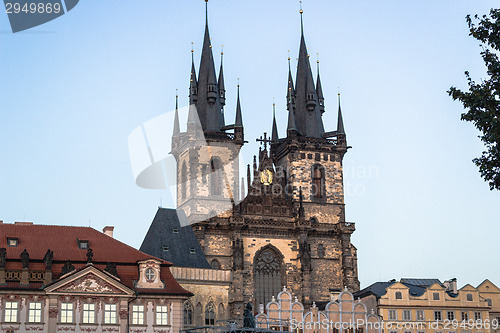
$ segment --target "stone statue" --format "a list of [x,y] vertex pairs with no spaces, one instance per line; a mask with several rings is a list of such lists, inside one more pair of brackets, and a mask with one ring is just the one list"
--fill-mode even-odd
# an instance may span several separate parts
[[244,264],[243,261],[243,244],[242,240],[238,239],[237,238],[234,242],[233,249],[233,259],[234,269],[243,269]]
[[29,266],[29,255],[26,249],[24,249],[20,256],[21,257],[22,265],[23,268],[28,268]]
[[302,270],[311,270],[311,249],[310,244],[305,241],[303,241],[300,245],[299,249],[301,265],[302,266]]
[[93,259],[93,250],[90,248],[88,248],[86,256],[87,256],[87,263],[92,263]]
[[115,263],[107,263],[105,270],[106,271],[112,275],[118,278],[119,278],[119,276],[117,272],[116,265]]
[[0,248],[0,268],[5,268],[6,262],[6,248]]
[[243,328],[255,328],[255,320],[252,309],[252,303],[248,302],[250,303],[247,303],[244,313]]
[[47,270],[51,270],[52,269],[53,255],[53,251],[52,251],[49,249],[48,249],[43,259],[44,262]]
[[66,263],[64,265],[62,269],[61,276],[66,274],[76,269],[74,267],[71,263],[69,259],[68,259]]

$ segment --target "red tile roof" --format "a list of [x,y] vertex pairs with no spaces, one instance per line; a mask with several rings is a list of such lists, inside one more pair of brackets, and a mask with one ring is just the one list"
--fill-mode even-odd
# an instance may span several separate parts
[[[20,258],[21,252],[26,249],[30,257],[29,267],[31,271],[45,271],[45,265],[42,261],[48,249],[54,252],[52,271],[54,280],[59,278],[65,262],[69,259],[76,270],[86,267],[86,249],[79,249],[78,240],[88,241],[89,246],[93,251],[93,263],[99,270],[104,270],[107,262],[116,263],[117,272],[122,283],[142,294],[168,294],[185,295],[190,293],[178,284],[168,268],[173,264],[142,252],[90,227],[59,226],[53,225],[39,225],[22,223],[10,224],[0,223],[0,248],[6,248],[7,254],[6,270],[21,270],[22,266]],[[136,262],[153,258],[161,262],[161,279],[165,284],[165,289],[135,289],[134,284],[138,279],[138,266]],[[7,236],[19,238],[18,247],[8,247],[7,242]],[[0,286],[0,289],[15,289],[20,288],[19,283],[10,282],[5,286]],[[29,287],[22,287],[29,289],[37,289],[41,287],[41,283],[31,282]]]
[[[0,226],[0,248],[3,247],[7,249],[7,259],[20,259],[21,252],[26,248],[31,260],[42,260],[47,250],[50,249],[54,252],[54,261],[66,261],[66,260],[87,262],[86,254],[87,250],[78,248],[78,240],[85,240],[89,242],[89,246],[93,251],[93,262],[134,263],[138,261],[154,257],[140,251],[90,227],[81,227],[67,226],[26,224],[22,223],[10,224],[1,223]],[[19,241],[17,247],[9,247],[7,244],[7,237],[17,237]],[[169,262],[160,259],[164,264]]]

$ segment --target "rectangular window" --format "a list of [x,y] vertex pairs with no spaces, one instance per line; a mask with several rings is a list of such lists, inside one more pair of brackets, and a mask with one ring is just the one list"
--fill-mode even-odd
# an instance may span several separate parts
[[132,324],[135,325],[143,325],[144,323],[144,306],[142,305],[133,305],[132,310]]
[[82,322],[85,324],[94,324],[95,322],[95,304],[83,304],[83,315]]
[[411,319],[411,310],[403,310],[403,320],[410,321]]
[[473,301],[473,297],[472,294],[469,293],[466,295],[467,301]]
[[433,293],[433,300],[439,300],[440,298],[440,297],[439,293],[435,293],[437,292]]
[[421,321],[425,320],[424,313],[424,311],[420,310],[419,309],[416,313],[416,320]]
[[116,324],[117,322],[117,305],[115,304],[105,304],[104,307],[104,323],[107,324]]
[[474,312],[474,319],[475,321],[479,321],[482,320],[481,312]]
[[17,247],[18,243],[18,238],[7,238],[7,243],[9,247]]
[[78,244],[79,249],[88,249],[89,246],[88,241],[84,240],[80,240],[79,239]]
[[455,315],[454,311],[448,311],[447,314],[447,319],[451,321],[453,321],[455,319]]
[[397,314],[396,310],[388,310],[388,316],[389,318],[387,319],[392,320],[397,320]]
[[40,323],[41,321],[41,311],[42,303],[40,302],[33,302],[29,304],[28,311],[28,321],[31,323]]
[[13,323],[17,322],[18,316],[18,303],[16,302],[6,302],[5,305],[5,316],[4,321],[7,323]]
[[168,317],[167,306],[165,305],[161,305],[163,306],[156,306],[156,325],[167,325],[168,323]]
[[461,320],[464,321],[468,321],[469,317],[468,316],[468,312],[461,312]]
[[71,303],[61,303],[61,311],[60,322],[63,323],[73,323],[73,304]]
[[441,321],[442,319],[442,315],[441,311],[434,311],[434,320],[437,321]]

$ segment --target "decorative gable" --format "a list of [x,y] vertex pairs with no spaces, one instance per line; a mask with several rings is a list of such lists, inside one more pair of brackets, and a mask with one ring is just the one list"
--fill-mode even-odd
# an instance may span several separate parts
[[107,274],[94,267],[93,265],[89,265],[84,269],[65,276],[64,278],[50,285],[45,289],[47,293],[62,294],[94,294],[114,296],[119,295],[125,295],[130,296],[134,294],[134,291]]
[[122,293],[122,291],[114,287],[102,279],[91,273],[90,273],[80,278],[70,283],[69,283],[58,289],[56,291],[87,293]]

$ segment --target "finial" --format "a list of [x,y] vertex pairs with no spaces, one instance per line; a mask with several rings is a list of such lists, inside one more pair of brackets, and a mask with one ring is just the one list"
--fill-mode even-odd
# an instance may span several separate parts
[[300,9],[299,11],[301,19],[301,33],[303,36],[303,14],[302,5],[302,1],[299,1],[300,5]]
[[223,46],[224,46],[222,43],[221,48],[221,57],[223,54]]
[[212,48],[212,39],[210,36],[210,43],[209,47]]
[[290,50],[288,50],[288,61],[290,64]]
[[176,110],[178,110],[178,89],[176,89]]
[[195,52],[194,51],[194,42],[191,42],[191,47],[192,45],[191,49],[191,53]]
[[240,85],[239,82],[239,78],[237,78],[237,85],[238,89]]

